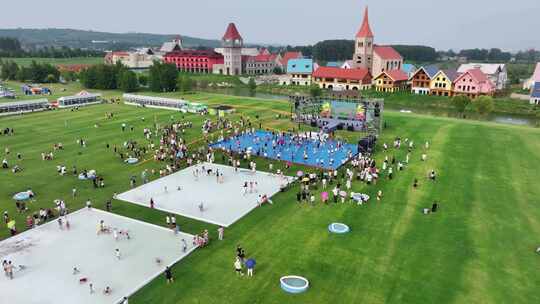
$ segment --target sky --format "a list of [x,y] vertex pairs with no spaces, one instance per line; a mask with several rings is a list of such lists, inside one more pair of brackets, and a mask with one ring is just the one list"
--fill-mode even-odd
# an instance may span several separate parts
[[177,34],[210,39],[220,39],[228,23],[235,22],[245,41],[251,43],[306,45],[329,39],[353,39],[361,23],[364,7],[369,6],[370,21],[376,44],[415,44],[428,45],[440,50],[472,48],[489,48],[496,47],[512,51],[533,48],[540,49],[539,21],[540,0],[454,0],[450,1],[422,0],[272,0],[265,1],[251,0],[144,0],[94,0],[90,1],[58,0],[49,1],[26,0],[23,8],[18,1],[6,1],[0,5],[0,11],[13,13],[1,13],[0,28],[68,28],[112,32],[137,32],[167,34]]

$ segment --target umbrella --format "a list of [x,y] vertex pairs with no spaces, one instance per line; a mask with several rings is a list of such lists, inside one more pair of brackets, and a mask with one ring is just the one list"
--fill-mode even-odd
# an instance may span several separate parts
[[299,177],[303,176],[303,172],[302,171],[298,171],[297,174],[298,178]]
[[255,264],[256,266],[256,261],[253,259],[252,258],[248,259],[245,263],[246,267],[249,268],[254,268]]
[[8,222],[7,225],[8,229],[12,229],[15,228],[15,224],[16,224],[15,220],[12,220]]
[[321,196],[323,200],[327,200],[328,198],[328,192],[323,192],[322,191]]
[[304,182],[308,182],[309,180],[310,179],[306,177],[301,180]]

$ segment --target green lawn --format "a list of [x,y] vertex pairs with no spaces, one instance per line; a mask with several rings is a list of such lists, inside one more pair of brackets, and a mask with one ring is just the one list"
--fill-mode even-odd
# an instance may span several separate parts
[[[410,166],[390,181],[383,178],[377,185],[352,184],[355,190],[368,192],[373,198],[380,188],[385,196],[379,204],[372,199],[367,206],[342,205],[316,206],[298,205],[295,201],[297,187],[273,197],[274,205],[256,209],[225,231],[225,240],[196,251],[174,267],[175,283],[167,286],[163,277],[154,280],[130,299],[130,303],[470,303],[540,303],[540,257],[533,252],[540,243],[540,209],[536,203],[540,194],[540,129],[386,112],[387,126],[381,140],[389,143],[397,136],[413,139],[418,146],[412,154]],[[130,175],[139,176],[143,168],[156,168],[160,165],[150,161],[138,166],[126,166],[105,147],[106,143],[120,145],[128,139],[142,140],[142,129],[156,121],[160,124],[182,117],[180,113],[110,104],[85,108],[75,112],[59,111],[0,118],[0,127],[15,127],[15,137],[0,137],[0,154],[6,145],[12,150],[8,160],[14,164],[17,151],[23,154],[23,173],[0,172],[0,211],[6,210],[17,218],[17,227],[24,229],[24,215],[16,214],[11,195],[32,186],[38,200],[30,205],[31,211],[44,207],[52,207],[54,198],[64,198],[71,209],[80,209],[87,198],[91,198],[96,206],[102,208],[113,193],[128,190]],[[260,116],[265,128],[289,129],[296,126],[285,119],[277,119],[274,115],[288,113],[289,103],[200,93],[187,96],[191,100],[212,104],[226,103],[236,106],[240,115]],[[59,176],[54,168],[59,164],[96,170],[105,176],[106,189],[94,190],[91,184],[79,181],[73,176]],[[116,201],[112,203],[114,212],[163,226],[165,213]],[[236,244],[241,244],[258,263],[254,278],[235,277],[233,265]],[[310,291],[299,295],[286,294],[279,287],[279,277],[288,274],[305,275],[311,282]],[[180,217],[179,224],[187,232],[196,233],[208,227],[216,239],[216,226]],[[200,139],[200,125],[206,117],[186,115],[195,125],[186,134],[187,142]],[[329,235],[327,225],[335,221],[347,223],[353,231],[346,235]],[[50,151],[54,142],[62,142],[66,150],[56,153],[55,161],[42,161],[39,153]],[[430,205],[435,200],[440,201],[440,212],[427,216],[421,214],[420,209]],[[422,142],[431,142],[427,162],[419,161]],[[428,182],[426,175],[432,167],[439,172],[438,182]],[[135,132],[121,132],[120,125],[124,122],[135,127]],[[88,141],[88,148],[79,148],[75,140],[82,137]],[[357,134],[342,132],[338,135],[357,142]],[[388,154],[402,160],[406,152],[391,150]],[[72,187],[79,189],[80,196],[73,200],[70,195]],[[414,191],[412,185],[414,177],[420,179],[420,187]],[[259,169],[267,168],[267,160],[257,160]],[[114,120],[105,120],[105,112],[116,113]],[[375,156],[380,162],[386,154],[379,150]],[[0,232],[0,239],[9,236],[4,227]],[[300,167],[294,167],[288,173],[292,174]]]

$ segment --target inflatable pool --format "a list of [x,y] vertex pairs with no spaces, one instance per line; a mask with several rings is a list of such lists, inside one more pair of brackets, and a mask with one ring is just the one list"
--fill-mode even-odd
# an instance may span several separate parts
[[300,293],[304,292],[308,289],[309,285],[309,281],[305,278],[300,276],[290,275],[289,276],[285,276],[280,278],[280,282],[281,288],[285,291],[289,293]]
[[124,161],[128,164],[134,164],[138,163],[139,160],[136,158],[132,158],[132,157],[127,159]]
[[14,200],[21,201],[28,200],[30,198],[30,194],[27,192],[20,192],[16,194],[13,197]]
[[79,174],[78,179],[81,180],[95,179],[96,175],[95,177],[95,174],[87,174],[86,178],[83,173]]
[[357,202],[361,201],[366,202],[370,199],[370,196],[366,194],[360,193],[356,193],[352,195],[353,200],[357,201]]
[[351,230],[350,229],[346,224],[340,223],[333,223],[328,226],[328,230],[332,233],[342,234],[347,233]]

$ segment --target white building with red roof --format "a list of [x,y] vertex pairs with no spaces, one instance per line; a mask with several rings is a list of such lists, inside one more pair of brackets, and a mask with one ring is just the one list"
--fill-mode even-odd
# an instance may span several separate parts
[[374,44],[374,36],[369,23],[368,9],[366,8],[364,14],[364,18],[360,28],[356,35],[355,42],[355,52],[353,56],[353,68],[364,68],[369,70],[372,75],[378,75],[383,72],[391,70],[400,70],[403,64],[403,58],[395,49],[390,46],[382,46]]
[[222,38],[223,53],[224,61],[222,73],[226,75],[242,75],[242,57],[243,39],[236,27],[234,23],[230,23],[227,28],[225,33]]

